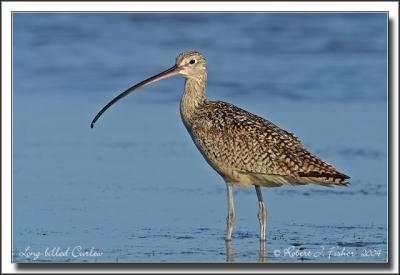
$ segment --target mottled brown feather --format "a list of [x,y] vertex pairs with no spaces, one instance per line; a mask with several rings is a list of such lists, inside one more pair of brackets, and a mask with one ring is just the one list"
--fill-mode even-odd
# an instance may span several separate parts
[[293,184],[302,184],[313,183],[325,185],[337,184],[347,185],[349,177],[337,171],[333,167],[312,154],[304,148],[298,138],[267,120],[228,103],[217,101],[205,101],[202,105],[197,108],[190,122],[187,126],[197,146],[211,166],[227,180],[243,185],[256,184],[266,186],[279,186],[286,183]]

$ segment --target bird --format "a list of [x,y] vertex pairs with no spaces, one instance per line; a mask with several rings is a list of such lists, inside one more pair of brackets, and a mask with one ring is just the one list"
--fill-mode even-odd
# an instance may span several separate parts
[[295,185],[316,184],[324,186],[348,186],[350,177],[338,171],[332,166],[304,148],[301,142],[294,134],[280,128],[272,122],[229,103],[221,101],[212,101],[208,100],[205,93],[207,80],[207,64],[203,55],[197,51],[188,51],[180,54],[176,57],[174,66],[131,87],[114,98],[98,112],[91,123],[91,129],[105,111],[119,100],[136,90],[144,86],[172,76],[181,76],[185,78],[184,91],[180,101],[180,113],[183,123],[197,148],[211,167],[222,177],[226,185],[227,205],[227,210],[225,241],[231,241],[235,217],[233,194],[233,187],[255,187],[258,202],[259,238],[261,243],[266,240],[267,212],[262,193],[261,187],[277,187],[285,185]]

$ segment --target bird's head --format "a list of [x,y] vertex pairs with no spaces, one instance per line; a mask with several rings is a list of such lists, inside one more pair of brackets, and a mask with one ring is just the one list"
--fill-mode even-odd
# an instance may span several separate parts
[[204,57],[200,53],[193,51],[189,51],[181,54],[176,58],[176,62],[174,66],[137,84],[128,89],[110,101],[107,105],[103,107],[93,120],[91,124],[92,128],[101,115],[111,106],[119,100],[136,90],[144,86],[172,76],[180,75],[188,79],[194,79],[198,81],[205,81],[207,74],[207,68],[206,63]]
[[181,54],[176,58],[176,65],[175,65],[179,74],[186,78],[191,79],[196,79],[202,77],[206,74],[207,74],[207,67],[206,62],[203,56],[198,52],[193,51],[189,51]]

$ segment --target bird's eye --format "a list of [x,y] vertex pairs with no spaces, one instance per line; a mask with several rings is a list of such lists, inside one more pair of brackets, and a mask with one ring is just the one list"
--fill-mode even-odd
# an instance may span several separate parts
[[189,64],[190,63],[191,64],[195,64],[196,61],[194,59],[190,60]]

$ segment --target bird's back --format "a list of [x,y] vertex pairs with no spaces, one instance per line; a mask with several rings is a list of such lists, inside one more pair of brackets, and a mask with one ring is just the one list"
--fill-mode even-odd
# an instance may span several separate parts
[[198,108],[188,128],[191,135],[198,148],[209,163],[226,181],[245,186],[253,184],[272,187],[284,184],[301,184],[314,183],[324,185],[347,185],[349,177],[337,171],[331,166],[306,150],[294,135],[280,128],[271,122],[228,103],[217,101],[207,101]]

